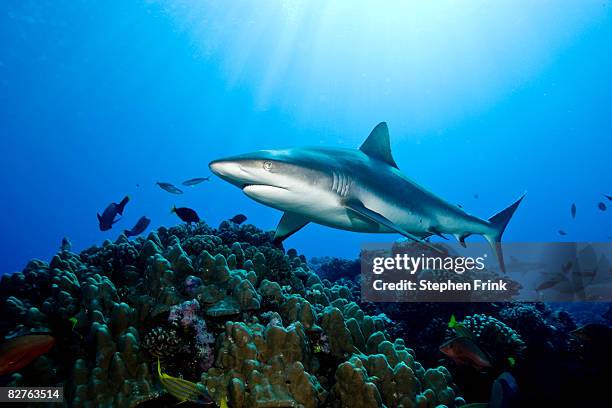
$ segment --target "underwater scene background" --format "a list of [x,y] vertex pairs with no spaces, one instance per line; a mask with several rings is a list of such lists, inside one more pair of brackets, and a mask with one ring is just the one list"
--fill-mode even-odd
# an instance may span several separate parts
[[[200,1],[6,1],[0,3],[0,149],[2,156],[0,215],[0,336],[0,386],[63,386],[66,406],[172,406],[185,399],[187,404],[239,407],[355,407],[516,406],[595,406],[605,402],[612,373],[609,303],[376,303],[361,301],[359,257],[363,242],[391,242],[401,236],[356,233],[310,224],[278,246],[272,240],[281,213],[252,200],[209,172],[209,161],[255,150],[305,146],[358,148],[379,121],[388,123],[393,155],[402,172],[431,191],[485,219],[528,192],[504,234],[504,242],[611,242],[612,12],[610,1],[502,1],[498,2]],[[104,232],[96,215],[129,195],[122,218]],[[195,209],[202,222],[186,225],[172,207]],[[144,215],[152,222],[137,238],[124,235]],[[172,194],[155,183],[170,182],[184,193]],[[211,178],[189,187],[180,182],[205,176]]]

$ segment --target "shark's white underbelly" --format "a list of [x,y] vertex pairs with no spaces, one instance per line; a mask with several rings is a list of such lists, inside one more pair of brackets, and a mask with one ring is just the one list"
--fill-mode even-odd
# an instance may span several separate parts
[[[312,221],[316,223],[331,227],[350,231],[372,233],[394,233],[397,232],[380,224],[367,219],[344,206],[341,200],[336,199],[333,204],[328,201],[328,205],[320,203],[313,205],[304,215]],[[380,205],[375,205],[372,209],[402,228],[409,232],[419,235],[426,234],[429,222],[425,217],[413,214],[403,209],[399,208],[387,203]]]
[[[269,186],[253,185],[243,188],[244,193],[259,202],[282,211],[301,215],[308,221],[331,227],[350,231],[372,233],[394,233],[395,231],[378,223],[374,222],[351,210],[342,202],[350,197],[340,196],[334,191],[319,189],[312,189],[300,192]],[[412,213],[406,209],[372,195],[356,198],[362,200],[367,207],[380,214],[405,230],[416,235],[422,235],[426,234],[431,221],[424,216]]]

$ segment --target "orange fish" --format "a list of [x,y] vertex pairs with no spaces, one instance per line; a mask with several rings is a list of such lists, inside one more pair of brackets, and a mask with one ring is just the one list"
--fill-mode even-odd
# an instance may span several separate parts
[[471,366],[479,370],[483,370],[492,367],[492,363],[486,353],[469,337],[463,337],[456,337],[442,344],[439,349],[445,355],[461,365],[466,365]]
[[48,352],[55,345],[55,338],[49,335],[43,334],[34,334],[30,335],[26,335],[11,339],[0,345],[0,375],[5,375],[19,370],[25,367],[38,357]]

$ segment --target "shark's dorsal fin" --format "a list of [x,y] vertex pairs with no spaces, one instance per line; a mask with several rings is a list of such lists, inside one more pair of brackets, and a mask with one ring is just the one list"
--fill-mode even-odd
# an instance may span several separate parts
[[398,167],[393,158],[391,152],[388,128],[386,122],[381,122],[373,129],[368,137],[362,145],[361,144],[360,150],[371,158],[374,158],[384,162],[398,169]]

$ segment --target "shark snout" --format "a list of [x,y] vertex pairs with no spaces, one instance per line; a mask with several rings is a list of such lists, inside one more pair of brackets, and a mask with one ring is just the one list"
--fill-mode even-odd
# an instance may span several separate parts
[[236,174],[240,172],[240,165],[235,162],[224,160],[217,160],[209,163],[209,167],[212,172],[218,176],[222,177],[227,176],[231,176]]
[[230,160],[216,160],[209,163],[209,167],[212,172],[219,177],[241,188],[248,184],[251,184],[253,176],[238,162]]

